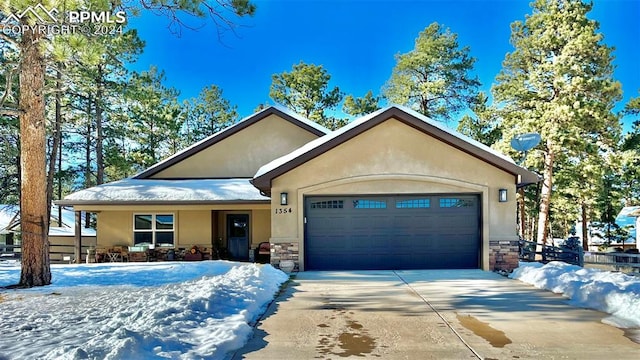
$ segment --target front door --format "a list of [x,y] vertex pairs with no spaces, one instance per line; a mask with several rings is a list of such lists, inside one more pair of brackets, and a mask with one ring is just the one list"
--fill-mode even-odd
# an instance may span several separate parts
[[229,253],[232,260],[249,260],[249,216],[246,214],[229,214],[227,217],[227,233]]

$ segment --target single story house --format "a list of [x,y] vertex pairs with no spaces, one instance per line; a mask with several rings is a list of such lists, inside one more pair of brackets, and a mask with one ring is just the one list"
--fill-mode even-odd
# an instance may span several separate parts
[[250,249],[263,242],[270,242],[271,263],[277,266],[283,260],[293,260],[299,270],[362,269],[433,269],[454,268],[511,269],[517,266],[518,242],[516,227],[516,188],[540,181],[537,175],[515,164],[511,158],[405,107],[390,106],[358,119],[338,130],[332,132],[284,108],[269,107],[207,138],[130,178],[82,190],[69,195],[57,203],[97,214],[97,246],[153,244],[157,247],[188,248],[194,245],[227,248],[231,259],[248,260]]

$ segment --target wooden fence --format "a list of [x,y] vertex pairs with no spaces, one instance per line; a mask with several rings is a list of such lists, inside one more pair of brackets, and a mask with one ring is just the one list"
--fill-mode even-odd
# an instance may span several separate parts
[[[519,245],[519,256],[520,260],[529,262],[538,261],[543,263],[547,263],[551,261],[562,261],[571,264],[582,266],[584,265],[584,252],[580,249],[576,251],[563,247],[557,247],[549,245],[540,245],[535,242],[520,240]],[[541,251],[537,251],[538,246],[541,246]]]
[[[53,264],[58,264],[71,263],[75,261],[74,247],[67,244],[54,244],[49,244],[50,262]],[[16,259],[18,260],[22,258],[21,245],[8,245],[0,244],[0,260]],[[96,246],[92,245],[84,245],[83,243],[81,254],[81,261],[86,263],[87,250]]]
[[562,247],[558,247],[547,245],[541,245],[541,251],[537,251],[538,243],[521,240],[519,248],[520,250],[519,257],[521,261],[549,263],[551,261],[562,261],[571,264],[582,266],[586,264],[608,266],[617,271],[634,272],[640,272],[640,256],[634,248],[625,252],[584,252],[581,248],[577,251]]

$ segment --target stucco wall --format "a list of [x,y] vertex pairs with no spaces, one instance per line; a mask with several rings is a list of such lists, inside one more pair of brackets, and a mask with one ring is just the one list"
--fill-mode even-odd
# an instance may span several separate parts
[[128,246],[133,244],[133,211],[102,211],[97,214],[97,247],[124,246]]
[[[97,247],[124,246],[129,246],[133,244],[133,214],[166,213],[171,213],[175,215],[175,234],[176,238],[175,247],[189,247],[196,245],[210,248],[212,244],[212,209],[177,210],[173,212],[164,206],[160,207],[137,208],[133,210],[127,210],[125,206],[121,211],[114,210],[98,212],[97,225]],[[252,248],[256,246],[261,242],[270,240],[270,211],[266,205],[258,205],[261,209],[251,209],[244,205],[245,209],[240,209],[224,211],[218,210],[218,236],[223,237],[223,244],[226,244],[226,219],[228,214],[248,214],[250,218],[250,239]]]
[[271,233],[271,210],[252,210],[252,229],[253,227],[252,236],[251,247],[254,248],[261,242],[266,242],[270,241]]
[[316,138],[317,136],[275,115],[271,115],[235,134],[152,176],[152,178],[185,178],[185,176],[196,178],[221,177],[252,177],[260,167],[274,159],[286,154]]
[[[280,208],[279,197],[280,192],[289,192],[289,206],[294,211],[272,216],[272,243],[298,243],[300,247],[300,268],[304,269],[303,224],[304,196],[317,195],[432,193],[471,193],[480,194],[483,229],[481,267],[489,270],[489,240],[516,240],[516,225],[515,180],[514,176],[425,134],[401,122],[391,119],[334,148],[273,180],[272,185],[272,206],[274,210]],[[497,202],[499,188],[508,188],[509,201],[505,203]]]
[[177,238],[176,247],[189,247],[196,245],[208,248],[212,248],[211,229],[211,210],[199,210],[195,211],[177,211],[178,223],[176,230]]

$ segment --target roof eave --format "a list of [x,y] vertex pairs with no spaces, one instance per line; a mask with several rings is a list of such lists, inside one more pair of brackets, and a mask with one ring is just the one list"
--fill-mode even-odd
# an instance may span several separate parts
[[60,200],[54,201],[55,204],[65,206],[87,206],[110,205],[126,206],[143,205],[154,205],[152,206],[161,205],[214,205],[251,204],[269,204],[271,199],[257,200],[171,200],[161,201],[157,200],[145,201],[117,200],[68,200],[64,199]]
[[478,159],[488,163],[504,171],[522,179],[520,183],[516,180],[516,185],[519,187],[528,185],[542,181],[538,175],[507,160],[463,140],[396,107],[391,107],[376,116],[319,146],[312,149],[269,171],[250,181],[256,188],[265,193],[270,193],[271,180],[299,166],[341,143],[347,141],[389,119],[394,118],[445,143]]

